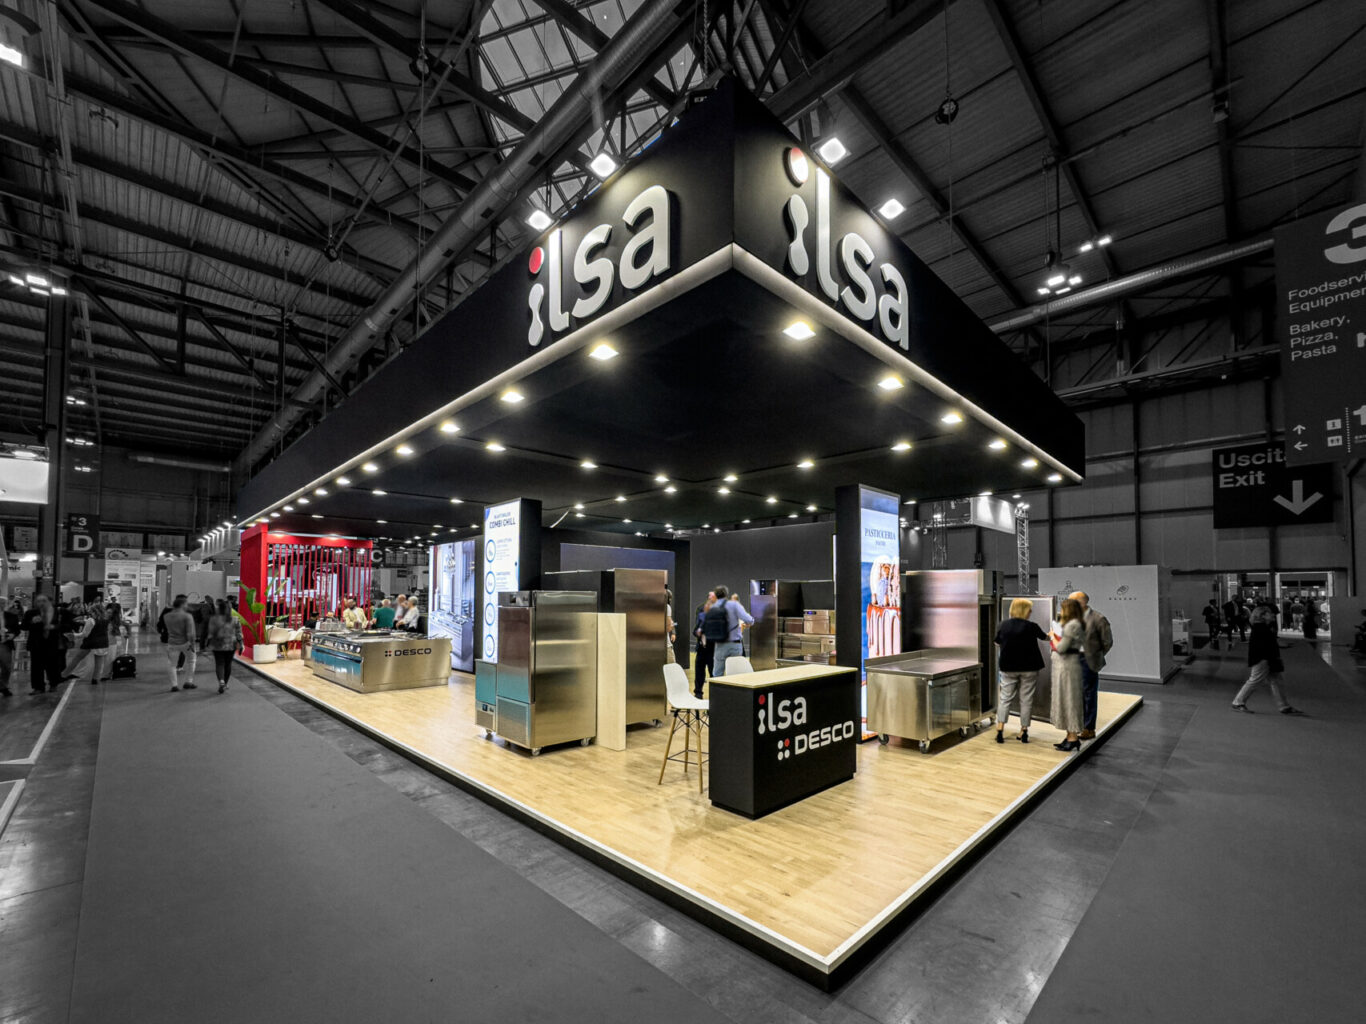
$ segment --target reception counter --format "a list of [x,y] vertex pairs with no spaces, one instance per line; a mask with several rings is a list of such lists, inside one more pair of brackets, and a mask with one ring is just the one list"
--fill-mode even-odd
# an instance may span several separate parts
[[854,668],[810,664],[714,678],[710,682],[710,738],[709,789],[712,805],[752,818],[758,818],[853,777],[856,769],[860,725],[859,674]]
[[360,692],[367,692],[445,685],[449,679],[451,640],[445,637],[427,637],[410,633],[349,632],[313,634],[311,657],[314,674],[330,681]]

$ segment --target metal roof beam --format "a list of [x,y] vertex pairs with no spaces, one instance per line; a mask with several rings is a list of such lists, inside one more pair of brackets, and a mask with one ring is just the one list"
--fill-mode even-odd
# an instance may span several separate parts
[[[609,41],[609,37],[596,26],[591,19],[564,0],[531,0],[534,4],[546,12],[568,32],[593,49],[595,54],[603,49]],[[652,78],[644,87],[644,91],[656,102],[667,109],[678,99],[672,92]]]
[[257,371],[251,360],[246,357],[236,346],[195,307],[187,304],[185,309],[199,321],[208,331],[212,338],[241,364],[262,389],[273,392],[274,386]]
[[178,53],[203,61],[240,80],[287,103],[301,113],[313,116],[340,129],[386,154],[395,153],[406,162],[463,192],[471,191],[477,183],[436,161],[427,159],[417,150],[368,127],[357,119],[286,83],[278,77],[236,60],[229,54],[123,0],[91,0],[92,6],[159,41]]
[[[262,173],[282,183],[299,189],[349,211],[352,217],[360,216],[363,221],[400,231],[414,239],[419,233],[418,223],[384,210],[371,201],[367,206],[361,198],[339,189],[322,184],[309,175],[269,159],[268,154],[227,143],[214,134],[137,102],[92,80],[68,73],[64,78],[68,91],[100,105],[159,129],[214,158],[232,162],[247,171]],[[255,185],[263,194],[268,195],[261,186]]]
[[136,330],[124,320],[109,304],[92,283],[78,276],[72,276],[71,285],[88,296],[112,323],[119,327],[133,342],[155,361],[163,371],[176,376],[182,376],[184,372],[184,365],[178,366],[168,361]]
[[847,35],[811,64],[805,73],[790,80],[765,101],[770,110],[784,121],[790,121],[808,110],[828,94],[843,87],[872,60],[928,24],[944,10],[944,0],[910,0],[895,14],[892,5],[887,4],[877,13]]

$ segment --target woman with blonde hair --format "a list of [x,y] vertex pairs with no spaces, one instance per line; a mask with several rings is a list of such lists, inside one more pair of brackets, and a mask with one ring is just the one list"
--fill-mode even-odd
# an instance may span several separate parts
[[1047,642],[1048,636],[1030,618],[1033,606],[1030,600],[1016,597],[1011,603],[1008,618],[1000,624],[994,642],[1001,648],[998,660],[1000,676],[996,742],[1004,743],[1004,727],[1008,719],[1010,706],[1018,694],[1021,743],[1029,743],[1028,732],[1038,672],[1044,668],[1043,658],[1038,645],[1040,641]]
[[1061,602],[1059,619],[1062,627],[1055,644],[1052,656],[1052,695],[1051,720],[1054,726],[1064,730],[1066,734],[1064,741],[1054,745],[1057,750],[1068,752],[1078,750],[1080,746],[1079,734],[1084,725],[1083,686],[1080,656],[1084,645],[1083,612],[1080,602],[1068,597]]

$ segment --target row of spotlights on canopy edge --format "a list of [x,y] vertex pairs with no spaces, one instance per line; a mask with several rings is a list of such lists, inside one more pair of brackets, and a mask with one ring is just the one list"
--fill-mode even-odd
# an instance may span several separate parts
[[[827,166],[833,167],[849,155],[849,150],[837,136],[832,136],[818,144],[815,150]],[[601,180],[606,181],[619,167],[617,161],[607,152],[599,152],[589,163],[589,169]],[[534,205],[526,219],[527,225],[537,232],[543,232],[556,222],[548,210]],[[877,213],[886,220],[893,220],[906,210],[904,204],[894,197],[890,197],[877,207]]]

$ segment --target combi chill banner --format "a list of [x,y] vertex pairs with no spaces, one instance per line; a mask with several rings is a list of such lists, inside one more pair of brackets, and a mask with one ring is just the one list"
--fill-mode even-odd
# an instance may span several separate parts
[[496,662],[498,655],[498,592],[518,590],[520,546],[520,501],[514,501],[486,508],[483,539],[481,618],[483,639],[481,658]]

